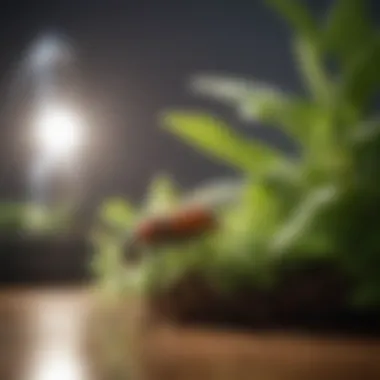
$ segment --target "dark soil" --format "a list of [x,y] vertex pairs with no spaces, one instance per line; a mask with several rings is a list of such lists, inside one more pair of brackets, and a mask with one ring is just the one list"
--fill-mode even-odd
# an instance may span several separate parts
[[347,307],[347,298],[350,291],[349,283],[336,268],[325,264],[318,264],[290,270],[283,270],[279,281],[275,287],[266,291],[243,286],[232,294],[222,294],[203,277],[195,273],[187,276],[174,286],[170,290],[152,295],[148,302],[150,311],[155,318],[166,320],[179,325],[197,325],[248,330],[255,329],[277,329],[306,330],[310,332],[319,332],[380,335],[380,312],[376,310],[363,312],[357,312]]

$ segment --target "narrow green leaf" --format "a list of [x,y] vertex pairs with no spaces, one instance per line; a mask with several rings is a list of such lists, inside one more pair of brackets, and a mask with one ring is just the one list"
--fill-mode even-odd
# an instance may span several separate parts
[[319,106],[309,101],[289,95],[279,90],[272,87],[264,86],[259,82],[249,81],[239,78],[208,75],[201,75],[196,77],[192,82],[192,88],[197,92],[223,102],[237,110],[239,116],[246,121],[257,121],[264,124],[273,126],[281,129],[297,141],[303,144],[310,144],[314,125],[319,124],[316,120],[320,119],[321,110]]
[[179,191],[175,183],[166,175],[161,174],[161,175],[156,176],[152,182],[149,189],[146,201],[144,207],[144,212],[150,215],[155,214],[165,213],[170,211],[174,207],[178,204],[179,200]]
[[200,113],[188,112],[171,112],[164,118],[165,128],[187,142],[217,159],[225,163],[245,172],[253,172],[257,174],[266,173],[271,170],[276,170],[283,167],[287,167],[290,164],[283,154],[269,147],[265,146],[261,143],[249,140],[235,132],[221,121],[209,115]]
[[246,120],[255,120],[265,124],[279,128],[289,135],[297,141],[305,145],[309,144],[311,139],[310,137],[313,133],[313,129],[316,124],[316,120],[320,118],[321,109],[310,102],[288,97],[272,97],[265,99],[264,97],[255,99],[247,99],[242,105],[243,112]]
[[379,140],[380,134],[380,116],[378,116],[359,124],[356,129],[350,134],[349,138],[349,142],[355,146],[364,147],[369,145]]
[[239,200],[243,192],[246,180],[239,178],[240,179],[233,178],[228,178],[224,179],[221,179],[209,181],[203,185],[199,186],[185,194],[181,201],[182,205],[199,204],[204,204],[214,208],[222,207],[223,208],[236,204]]
[[263,241],[267,241],[271,237],[278,222],[278,218],[280,214],[280,201],[266,184],[254,182],[247,186],[243,199],[243,206],[245,210],[242,210],[243,213],[248,213],[246,220],[252,235],[257,235],[257,238]]
[[255,80],[249,80],[245,78],[241,78],[236,76],[225,76],[209,74],[202,74],[194,77],[190,82],[191,89],[197,94],[204,96],[220,101],[229,106],[237,106],[248,97],[254,97],[255,99],[264,98],[279,97],[283,98],[284,94],[276,88],[272,87]]
[[125,200],[121,198],[112,198],[105,201],[101,207],[99,213],[99,217],[101,221],[113,227],[123,229],[128,228],[133,219],[135,215],[134,208]]
[[328,14],[324,34],[324,45],[328,51],[331,51],[339,57],[344,66],[350,63],[355,56],[374,36],[374,29],[370,15],[369,3],[368,0],[336,0]]
[[295,54],[298,61],[300,71],[302,75],[305,84],[312,97],[321,105],[329,105],[332,101],[332,96],[334,96],[334,89],[333,84],[327,74],[325,66],[321,55],[317,48],[317,46],[306,39],[298,37],[294,42]]
[[[315,232],[315,220],[320,214],[324,207],[329,204],[332,200],[336,199],[337,191],[334,186],[327,186],[325,187],[315,189],[302,200],[296,208],[293,213],[279,230],[277,234],[274,236],[271,249],[275,252],[288,252],[290,248],[294,248],[299,245],[305,242],[305,233]],[[306,242],[314,237],[308,234],[306,238]],[[309,242],[316,242],[321,240],[317,239]],[[321,248],[319,245],[317,251]],[[311,248],[309,245],[309,251]]]
[[303,38],[308,39],[316,44],[319,36],[319,32],[317,24],[309,9],[299,0],[265,0],[268,4],[270,6],[278,12],[289,24],[296,33]]
[[379,90],[380,84],[380,37],[378,34],[376,38],[369,41],[362,48],[355,56],[350,65],[344,70],[340,90],[343,98],[358,109],[364,111],[369,104],[372,96]]
[[296,0],[266,0],[268,4],[278,11],[288,22],[295,33],[295,48],[296,56],[299,62],[300,70],[303,75],[305,83],[313,97],[321,103],[328,103],[332,88],[326,75],[322,58],[321,41],[321,33],[315,20],[308,8],[301,3],[303,2]]
[[222,102],[236,109],[240,116],[246,120],[267,122],[271,123],[273,119],[279,120],[288,113],[288,106],[290,102],[290,96],[277,89],[262,85],[261,83],[244,79],[224,76],[208,75],[198,75],[191,82],[191,88],[197,93]]

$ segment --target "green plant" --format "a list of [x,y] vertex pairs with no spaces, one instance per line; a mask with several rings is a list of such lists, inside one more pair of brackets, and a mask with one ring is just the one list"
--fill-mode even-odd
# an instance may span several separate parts
[[48,235],[61,234],[70,230],[75,224],[74,219],[76,218],[72,208],[67,205],[63,204],[54,207],[50,206],[40,205],[33,203],[20,205],[22,210],[21,217],[22,223],[21,227],[24,232],[31,234],[43,235],[47,236]]
[[[323,22],[317,21],[300,0],[267,0],[268,4],[275,8],[291,27],[296,62],[307,91],[307,96],[290,94],[257,82],[238,78],[207,75],[197,76],[192,82],[192,88],[199,94],[214,98],[236,110],[239,117],[281,129],[295,140],[301,148],[301,158],[295,159],[274,148],[247,138],[212,114],[195,111],[171,111],[164,115],[164,128],[202,152],[238,170],[244,179],[237,203],[220,214],[221,228],[211,236],[187,244],[173,245],[160,249],[163,254],[147,257],[139,267],[140,275],[147,280],[148,291],[158,284],[172,284],[187,271],[196,269],[219,283],[221,288],[231,289],[240,283],[269,286],[275,282],[277,269],[287,262],[314,260],[328,260],[336,263],[357,282],[353,300],[365,306],[380,306],[380,240],[377,233],[380,227],[380,201],[378,160],[380,156],[380,120],[372,113],[374,97],[380,87],[380,35],[371,19],[367,1],[359,0],[337,0]],[[173,194],[168,187],[162,194]],[[166,203],[169,210],[175,203]],[[332,61],[335,70],[328,69]]]
[[15,202],[3,202],[0,206],[0,228],[3,232],[12,233],[18,233],[22,232],[29,233],[48,234],[56,232],[61,232],[70,226],[72,221],[70,210],[66,207],[48,208],[33,203]]
[[[240,170],[243,175],[253,179],[247,187],[247,196],[241,200],[240,212],[237,208],[222,235],[225,241],[221,247],[229,247],[231,257],[245,249],[259,275],[274,268],[285,260],[325,259],[336,261],[356,278],[358,293],[366,303],[380,304],[380,275],[379,267],[380,247],[377,232],[380,222],[378,210],[379,198],[377,161],[380,157],[379,122],[371,114],[373,99],[380,86],[380,73],[376,68],[380,63],[380,36],[370,17],[368,2],[359,0],[337,0],[323,23],[318,22],[300,1],[267,0],[287,20],[293,31],[295,57],[307,91],[307,96],[303,97],[286,93],[275,88],[238,78],[202,75],[193,79],[192,88],[199,94],[214,98],[235,109],[239,117],[282,129],[301,146],[301,158],[296,161],[271,148],[245,138],[214,116],[200,112],[174,111],[164,115],[165,128],[193,146]],[[328,70],[328,62],[334,62],[335,71]],[[239,223],[245,228],[236,228]],[[266,264],[262,268],[257,262]]]
[[143,287],[141,282],[147,277],[144,273],[151,272],[151,261],[146,262],[143,269],[136,270],[125,265],[125,245],[133,232],[133,228],[138,220],[147,216],[164,213],[172,209],[177,203],[179,199],[179,190],[173,181],[166,175],[161,174],[156,177],[151,184],[146,197],[140,207],[134,207],[128,201],[121,197],[107,199],[99,208],[95,225],[90,234],[90,239],[95,250],[92,265],[93,270],[101,287],[111,294],[124,294],[125,289],[131,288],[136,289]]
[[2,231],[7,232],[18,232],[23,229],[24,225],[25,210],[26,210],[25,204],[20,203],[16,202],[3,202],[0,206],[0,227]]

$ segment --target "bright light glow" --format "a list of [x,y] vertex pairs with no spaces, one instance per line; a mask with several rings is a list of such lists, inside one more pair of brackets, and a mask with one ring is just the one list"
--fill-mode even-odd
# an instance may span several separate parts
[[29,64],[30,62],[32,68],[36,70],[45,69],[51,65],[55,66],[61,63],[68,63],[72,56],[69,46],[61,39],[53,35],[47,35],[37,41],[35,45],[32,47],[29,59]]
[[36,141],[42,151],[51,157],[61,158],[73,154],[77,147],[81,144],[83,136],[83,122],[79,114],[73,110],[64,107],[50,106],[45,108],[37,117],[36,124]]
[[44,350],[40,350],[35,358],[35,362],[29,370],[28,378],[32,380],[82,380],[87,376],[84,376],[86,371],[80,360],[80,356],[74,352],[73,353],[66,349],[62,350],[48,347]]
[[87,364],[82,350],[83,348],[82,343],[84,327],[87,320],[87,312],[86,301],[81,296],[77,297],[47,293],[30,310],[26,320],[27,325],[30,331],[33,332],[33,348],[24,369],[25,373],[21,378],[29,380],[81,380],[89,378],[89,374]]

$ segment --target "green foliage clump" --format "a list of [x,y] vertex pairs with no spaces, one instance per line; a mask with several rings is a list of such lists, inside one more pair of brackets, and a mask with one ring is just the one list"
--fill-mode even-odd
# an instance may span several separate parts
[[[242,182],[243,191],[236,204],[220,214],[221,227],[216,233],[199,241],[168,247],[162,255],[148,256],[139,268],[142,278],[148,279],[148,289],[161,284],[171,284],[187,271],[195,268],[210,276],[228,289],[243,282],[259,285],[272,284],[276,279],[276,269],[287,261],[328,260],[335,262],[355,280],[357,285],[353,300],[362,305],[380,305],[380,197],[380,165],[380,120],[373,112],[373,101],[380,87],[380,35],[370,17],[369,4],[363,0],[337,0],[323,21],[317,20],[301,2],[296,0],[266,0],[288,23],[291,29],[296,62],[307,91],[305,96],[287,93],[261,83],[238,78],[209,75],[197,76],[192,82],[192,88],[199,94],[213,98],[236,110],[238,117],[281,129],[301,146],[301,159],[290,157],[276,149],[246,137],[212,114],[175,110],[164,115],[164,129],[207,155],[236,169],[246,181]],[[154,190],[153,202],[142,212],[160,209],[170,210],[179,199],[168,185],[163,191]],[[135,215],[134,220],[142,213],[140,209]]]
[[68,208],[64,206],[55,208],[45,207],[33,203],[17,202],[2,202],[0,205],[0,229],[3,233],[12,234],[18,234],[21,232],[35,234],[48,234],[57,232],[61,232],[72,225],[72,214]]
[[21,229],[28,234],[49,236],[57,234],[61,234],[70,231],[75,225],[74,219],[75,215],[72,208],[67,205],[63,204],[52,207],[53,206],[40,205],[32,203],[19,205],[20,211]]
[[107,199],[99,208],[96,223],[90,235],[90,239],[95,251],[92,267],[101,288],[105,290],[105,294],[117,295],[129,290],[139,291],[146,288],[146,283],[153,279],[155,266],[152,259],[146,260],[139,269],[124,265],[125,246],[133,232],[133,228],[138,220],[147,216],[152,216],[170,211],[179,201],[179,190],[174,182],[167,175],[158,175],[152,182],[142,205],[135,207],[125,199],[121,197]]

